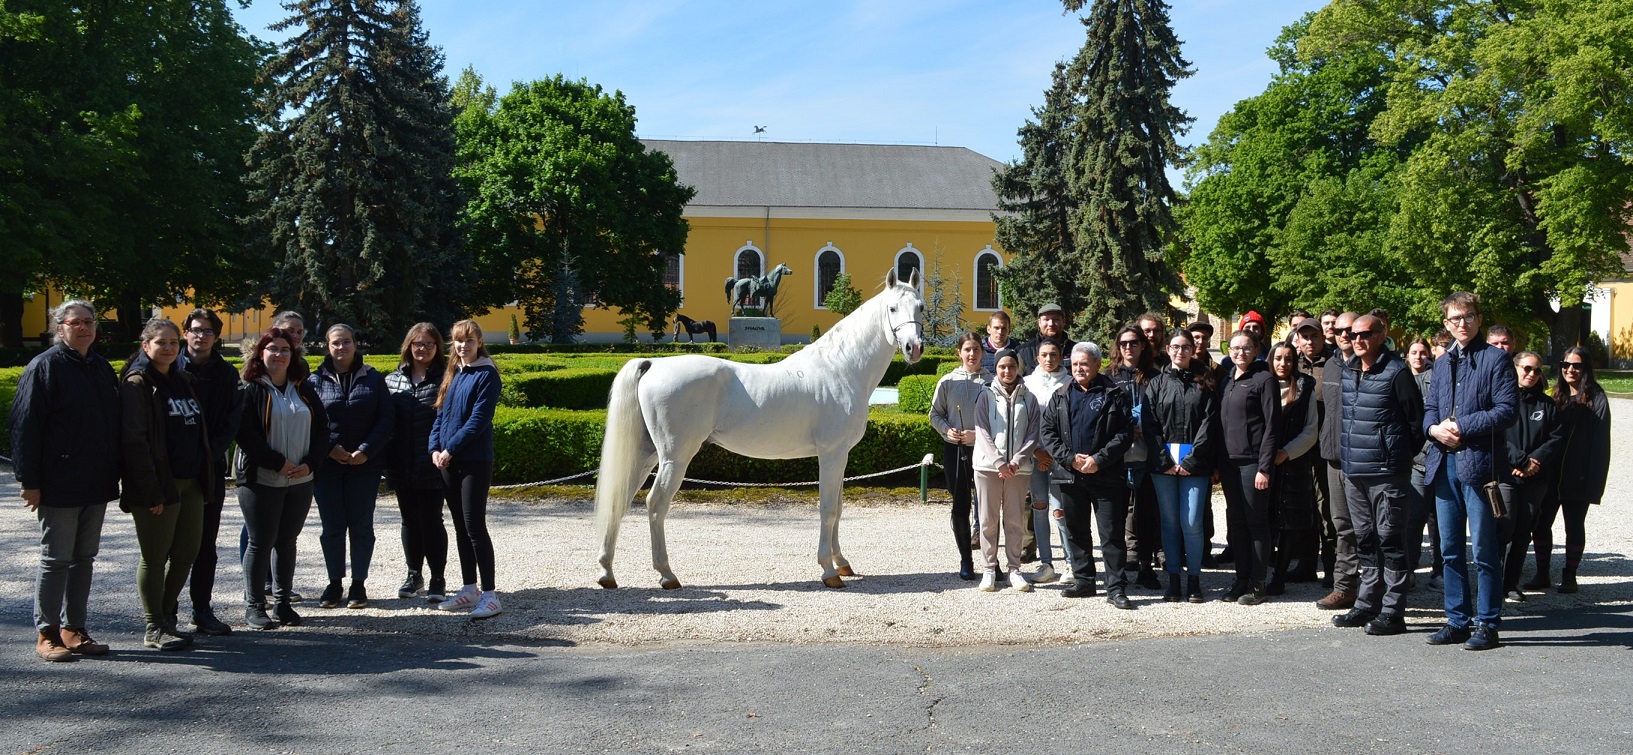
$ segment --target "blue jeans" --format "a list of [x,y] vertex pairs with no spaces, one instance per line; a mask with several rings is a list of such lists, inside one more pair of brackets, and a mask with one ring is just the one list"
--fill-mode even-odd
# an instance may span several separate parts
[[1455,454],[1448,454],[1433,484],[1443,558],[1444,602],[1447,623],[1456,627],[1466,627],[1470,623],[1465,534],[1471,539],[1479,593],[1477,611],[1473,621],[1495,628],[1499,626],[1503,592],[1503,567],[1497,522],[1477,487],[1460,483]]
[[[1055,521],[1054,512],[1060,511],[1060,500],[1051,493],[1050,473],[1046,471],[1034,471],[1030,477],[1030,493],[1032,505],[1033,527],[1036,540],[1038,554],[1042,564],[1053,566],[1053,559],[1051,530]],[[1039,502],[1046,504],[1043,509],[1036,508]]]
[[353,468],[336,465],[319,473],[315,484],[314,495],[321,522],[320,546],[323,552],[328,579],[332,583],[340,582],[346,573],[346,548],[348,539],[351,545],[352,579],[354,583],[366,582],[375,542],[373,520],[381,473],[379,464]]
[[1206,550],[1204,535],[1204,519],[1209,500],[1210,477],[1153,474],[1150,478],[1158,500],[1162,542],[1167,572],[1178,575],[1180,567],[1182,544],[1184,561],[1189,576],[1200,576],[1202,557]]

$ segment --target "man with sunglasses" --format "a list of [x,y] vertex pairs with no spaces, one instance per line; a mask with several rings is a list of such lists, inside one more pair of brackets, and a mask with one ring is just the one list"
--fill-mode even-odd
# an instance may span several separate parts
[[[1478,337],[1481,323],[1479,296],[1469,292],[1456,292],[1441,302],[1445,326],[1455,341],[1434,364],[1430,394],[1425,397],[1424,429],[1433,441],[1425,456],[1425,477],[1434,493],[1442,544],[1445,626],[1427,640],[1432,645],[1462,644],[1467,650],[1484,650],[1499,647],[1498,629],[1503,598],[1503,569],[1498,520],[1483,489],[1488,482],[1509,482],[1506,430],[1516,417],[1519,393],[1511,357]],[[1478,604],[1471,618],[1464,537],[1471,539],[1478,584]]]
[[1341,392],[1343,364],[1353,355],[1351,329],[1359,314],[1345,311],[1335,320],[1333,329],[1337,350],[1322,367],[1318,400],[1322,405],[1322,420],[1319,440],[1322,457],[1325,461],[1328,494],[1323,498],[1323,541],[1328,551],[1323,558],[1332,592],[1316,602],[1317,607],[1326,610],[1340,610],[1353,608],[1359,585],[1359,562],[1354,531],[1344,493],[1345,487],[1341,462]]
[[1371,314],[1354,319],[1350,333],[1353,355],[1344,365],[1341,380],[1341,460],[1345,484],[1342,493],[1354,526],[1360,578],[1353,609],[1332,619],[1338,627],[1364,627],[1368,635],[1394,635],[1406,632],[1404,616],[1408,564],[1403,534],[1407,520],[1406,505],[1414,454],[1422,445],[1423,398],[1411,373],[1400,358],[1385,348],[1385,324]]

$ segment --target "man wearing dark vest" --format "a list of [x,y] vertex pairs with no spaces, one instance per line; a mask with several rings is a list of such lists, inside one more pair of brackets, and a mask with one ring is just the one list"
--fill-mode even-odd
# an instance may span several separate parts
[[1359,568],[1359,584],[1353,609],[1332,619],[1338,627],[1363,627],[1369,635],[1392,635],[1405,633],[1404,610],[1408,567],[1404,538],[1407,496],[1414,455],[1422,443],[1423,398],[1414,379],[1402,360],[1384,347],[1385,327],[1380,319],[1369,314],[1354,320],[1351,326],[1352,357],[1345,362],[1341,376],[1341,405],[1340,452],[1345,496],[1354,530]]

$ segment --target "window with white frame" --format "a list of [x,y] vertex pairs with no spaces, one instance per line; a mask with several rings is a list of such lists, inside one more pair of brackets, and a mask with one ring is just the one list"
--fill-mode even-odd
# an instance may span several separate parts
[[[744,246],[740,247],[735,254],[733,267],[736,278],[757,278],[765,274],[765,260],[764,253],[750,242],[745,242]],[[765,305],[761,298],[752,298],[745,303],[747,307],[761,308]]]
[[1002,260],[999,254],[989,246],[977,253],[975,263],[975,309],[989,311],[1002,310],[1002,303],[997,273],[1002,267]]
[[668,253],[663,255],[665,263],[664,280],[664,285],[680,294],[684,303],[684,265],[683,256],[677,253]]
[[843,253],[830,243],[818,250],[815,262],[816,273],[814,277],[815,309],[826,309],[825,302],[828,295],[834,288],[836,279],[845,270]]
[[912,273],[917,272],[918,278],[922,283],[924,276],[924,263],[922,254],[909,242],[905,247],[897,252],[895,259],[895,268],[898,279],[904,283],[912,280]]

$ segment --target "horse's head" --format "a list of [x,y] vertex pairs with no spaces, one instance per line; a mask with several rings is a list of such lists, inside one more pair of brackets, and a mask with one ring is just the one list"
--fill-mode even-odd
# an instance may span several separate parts
[[907,281],[900,281],[893,267],[888,274],[886,286],[880,297],[884,298],[886,325],[889,329],[888,338],[891,343],[898,346],[907,362],[916,363],[923,354],[922,325],[924,306],[919,284],[918,272],[915,270]]
[[794,272],[786,264],[780,263],[772,271],[772,277],[778,277],[790,275]]

